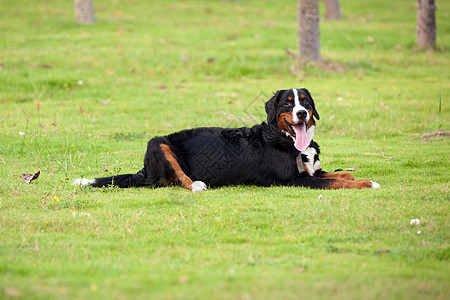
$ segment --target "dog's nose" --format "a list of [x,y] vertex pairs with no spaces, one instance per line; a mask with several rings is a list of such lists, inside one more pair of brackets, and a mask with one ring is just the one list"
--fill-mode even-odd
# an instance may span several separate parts
[[305,110],[301,110],[297,112],[297,117],[301,120],[302,120],[306,119],[307,115],[307,111]]

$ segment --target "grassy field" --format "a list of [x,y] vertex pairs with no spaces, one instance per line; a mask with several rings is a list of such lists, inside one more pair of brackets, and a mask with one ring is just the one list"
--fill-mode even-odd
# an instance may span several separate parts
[[[344,19],[332,22],[321,18],[321,51],[324,62],[298,69],[286,50],[297,51],[295,0],[201,1],[95,1],[97,23],[85,26],[75,24],[72,1],[37,0],[0,1],[0,291],[0,298],[41,299],[368,299],[446,299],[450,298],[449,199],[449,137],[437,133],[450,129],[448,98],[450,94],[450,2],[437,1],[437,48],[423,51],[415,46],[415,1],[341,1]],[[83,189],[69,185],[74,178],[134,172],[141,168],[148,138],[195,126],[250,126],[265,119],[264,104],[277,89],[307,87],[313,95],[320,117],[315,139],[322,147],[321,161],[325,170],[356,167],[355,178],[374,180],[383,186],[378,190],[350,190],[328,191],[299,188],[238,186],[214,189],[196,195],[181,188]],[[17,175],[41,171],[39,178],[28,185]],[[421,220],[419,225],[410,225],[411,218]]]

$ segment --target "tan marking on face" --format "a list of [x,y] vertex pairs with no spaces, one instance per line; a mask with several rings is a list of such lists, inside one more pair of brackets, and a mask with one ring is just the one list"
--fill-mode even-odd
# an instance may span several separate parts
[[307,110],[309,114],[310,117],[307,125],[307,129],[308,129],[312,126],[315,126],[315,122],[313,118],[313,112],[311,110]]
[[288,96],[288,100],[292,100],[293,99],[292,96]]
[[286,127],[285,119],[289,124],[293,124],[293,117],[292,112],[287,112],[289,113],[282,113],[278,115],[277,116],[277,124],[278,128],[286,132],[288,132],[287,125]]
[[160,147],[166,159],[171,165],[179,182],[185,188],[192,190],[192,185],[193,181],[184,173],[175,156],[169,146],[165,144],[161,144]]
[[301,99],[304,99],[305,97],[302,93],[300,96]]

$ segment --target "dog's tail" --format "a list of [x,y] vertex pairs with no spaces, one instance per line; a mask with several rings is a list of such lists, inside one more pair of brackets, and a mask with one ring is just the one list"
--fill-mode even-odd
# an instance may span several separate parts
[[145,179],[145,168],[144,168],[135,174],[127,174],[117,175],[109,177],[104,177],[92,179],[93,180],[84,178],[78,179],[73,182],[72,185],[77,185],[84,186],[89,185],[95,187],[99,187],[116,186],[122,188],[135,187],[139,186],[143,184]]

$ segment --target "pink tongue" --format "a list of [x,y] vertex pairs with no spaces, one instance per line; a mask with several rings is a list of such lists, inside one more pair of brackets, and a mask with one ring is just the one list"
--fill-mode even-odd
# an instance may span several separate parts
[[310,143],[306,135],[306,127],[305,123],[301,123],[301,124],[293,126],[293,128],[295,132],[296,137],[295,138],[295,143],[294,145],[296,149],[300,151],[304,151],[309,145]]

